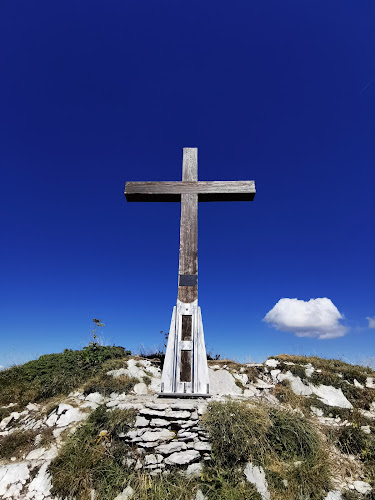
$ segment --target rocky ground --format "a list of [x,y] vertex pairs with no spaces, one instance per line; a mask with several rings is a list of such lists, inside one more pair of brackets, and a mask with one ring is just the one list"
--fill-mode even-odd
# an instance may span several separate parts
[[[132,428],[118,436],[131,447],[124,457],[125,464],[132,469],[145,471],[152,476],[164,474],[177,467],[188,477],[200,475],[204,463],[211,461],[211,443],[201,420],[210,401],[224,401],[229,398],[248,402],[293,408],[295,412],[308,412],[318,429],[348,427],[353,426],[351,415],[355,410],[366,419],[360,429],[364,436],[372,435],[375,424],[375,381],[369,373],[356,377],[343,374],[336,368],[328,373],[328,367],[321,368],[320,363],[288,361],[291,357],[275,357],[261,364],[252,363],[242,364],[231,361],[211,361],[209,369],[211,399],[168,399],[158,397],[160,370],[157,362],[136,358],[129,358],[122,368],[107,372],[115,379],[124,375],[138,379],[130,393],[113,392],[107,397],[95,391],[85,395],[80,389],[59,400],[40,403],[30,403],[21,411],[12,412],[0,421],[0,448],[5,442],[5,438],[13,437],[13,443],[25,431],[30,431],[28,443],[20,443],[13,456],[0,460],[0,499],[54,500],[51,491],[51,477],[48,468],[68,437],[87,419],[91,412],[103,404],[108,411],[133,409],[137,415]],[[372,487],[360,457],[334,449],[338,462],[345,463],[345,467],[338,467],[332,482],[334,488],[326,495],[326,500],[338,500],[342,498],[372,498]],[[263,500],[271,499],[264,470],[249,462],[243,470],[244,478],[253,484]],[[124,500],[132,498],[134,490],[128,485],[115,499]],[[104,444],[110,439],[104,427],[97,438]],[[199,500],[206,498],[199,489],[192,498]],[[98,498],[93,489],[90,498]],[[1,409],[12,409],[12,403]]]

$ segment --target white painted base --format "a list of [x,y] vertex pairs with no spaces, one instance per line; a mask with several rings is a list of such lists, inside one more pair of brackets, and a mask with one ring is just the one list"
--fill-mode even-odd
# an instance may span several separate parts
[[[177,396],[181,394],[192,395],[209,395],[209,380],[201,310],[198,306],[198,301],[187,304],[177,300],[177,304],[173,310],[167,347],[161,381],[160,394],[166,393],[169,395],[174,394]],[[180,370],[181,348],[192,348],[192,382],[180,382]],[[181,335],[182,315],[192,315],[192,342],[181,341]]]

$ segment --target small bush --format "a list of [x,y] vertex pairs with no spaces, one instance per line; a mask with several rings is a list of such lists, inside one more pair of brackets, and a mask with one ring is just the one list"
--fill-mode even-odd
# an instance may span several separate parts
[[337,445],[341,451],[346,454],[357,455],[364,461],[375,461],[375,438],[371,435],[366,434],[356,425],[351,426],[347,426],[340,428],[337,432]]

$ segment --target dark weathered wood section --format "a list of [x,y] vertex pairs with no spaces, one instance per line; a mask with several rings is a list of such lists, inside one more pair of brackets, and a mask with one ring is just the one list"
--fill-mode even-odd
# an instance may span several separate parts
[[193,182],[185,181],[165,181],[161,182],[126,182],[125,193],[127,201],[138,201],[153,202],[157,201],[172,202],[181,202],[181,194],[198,194],[198,201],[253,201],[255,194],[255,181],[197,181]]

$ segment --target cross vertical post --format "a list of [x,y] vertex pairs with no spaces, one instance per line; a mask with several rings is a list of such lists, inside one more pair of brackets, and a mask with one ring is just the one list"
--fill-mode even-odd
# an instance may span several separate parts
[[181,202],[179,266],[177,303],[173,310],[160,388],[159,396],[198,397],[209,397],[209,379],[201,310],[198,304],[198,201],[253,201],[255,194],[255,181],[198,181],[198,169],[197,148],[183,148],[182,181],[150,182],[127,182],[125,188],[126,201],[154,201]]

